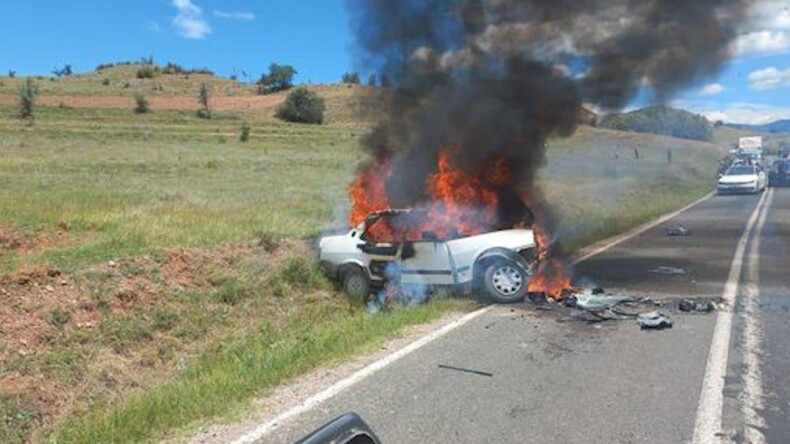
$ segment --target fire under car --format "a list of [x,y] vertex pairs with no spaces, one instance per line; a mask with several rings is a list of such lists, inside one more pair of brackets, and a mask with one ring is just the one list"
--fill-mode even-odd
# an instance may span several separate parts
[[[451,287],[466,293],[477,289],[498,303],[518,302],[527,294],[530,279],[538,261],[537,246],[533,230],[528,228],[511,228],[470,235],[459,233],[446,233],[440,236],[436,232],[415,230],[408,227],[420,225],[413,222],[424,217],[426,213],[416,210],[389,210],[372,214],[357,226],[346,233],[322,238],[319,244],[321,263],[331,278],[338,280],[349,295],[364,299],[378,291],[388,282],[401,286],[419,286],[429,289],[440,287]],[[387,236],[380,233],[394,231],[398,234]]]

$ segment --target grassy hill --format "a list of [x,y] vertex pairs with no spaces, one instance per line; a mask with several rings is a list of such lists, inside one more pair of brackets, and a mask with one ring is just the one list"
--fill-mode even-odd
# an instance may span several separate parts
[[[0,417],[0,443],[39,442],[54,436],[59,443],[155,441],[245,409],[253,396],[263,396],[274,386],[319,365],[375,347],[407,325],[432,320],[450,310],[469,309],[471,303],[441,300],[421,307],[371,317],[358,301],[349,301],[319,273],[309,241],[329,227],[345,223],[346,188],[360,159],[359,140],[368,127],[368,102],[378,99],[367,88],[343,85],[307,85],[328,100],[327,125],[313,126],[281,123],[272,114],[285,95],[258,96],[251,86],[211,76],[163,76],[134,83],[134,67],[123,66],[53,81],[41,80],[38,116],[33,126],[13,117],[18,79],[3,78],[0,90],[0,303]],[[714,132],[716,144],[582,126],[574,138],[552,141],[540,181],[555,212],[561,238],[574,247],[624,230],[699,197],[711,190],[716,162],[735,133],[725,129]],[[205,120],[195,117],[197,85],[205,80],[213,84],[216,119]],[[152,114],[135,115],[131,96],[141,90],[151,97]],[[243,123],[251,125],[250,142],[238,141]]]
[[750,131],[761,133],[767,133],[771,134],[775,133],[790,134],[790,120],[779,120],[768,124],[758,125],[736,124],[725,124],[728,127],[741,130]]
[[654,106],[622,114],[614,114],[606,116],[599,122],[601,127],[615,130],[664,135],[674,137],[694,140],[709,141],[713,136],[713,126],[705,117],[685,111],[662,106]]

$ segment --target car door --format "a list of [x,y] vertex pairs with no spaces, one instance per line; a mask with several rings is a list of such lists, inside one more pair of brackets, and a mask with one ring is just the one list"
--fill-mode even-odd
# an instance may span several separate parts
[[401,256],[401,282],[405,284],[428,285],[451,285],[455,283],[455,274],[450,257],[450,253],[446,241],[414,241],[403,245]]

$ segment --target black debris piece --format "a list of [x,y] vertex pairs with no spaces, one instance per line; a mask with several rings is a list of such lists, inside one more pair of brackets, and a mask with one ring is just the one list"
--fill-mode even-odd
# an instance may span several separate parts
[[467,373],[488,377],[493,377],[494,375],[492,373],[475,370],[457,367],[447,365],[439,364],[438,367],[444,369]]
[[711,313],[717,309],[716,303],[712,301],[708,301],[698,302],[693,300],[685,299],[678,302],[678,309],[683,312],[690,312]]
[[673,227],[667,228],[666,231],[667,236],[678,236],[682,237],[684,236],[688,236],[692,233],[686,227],[682,226],[675,226]]

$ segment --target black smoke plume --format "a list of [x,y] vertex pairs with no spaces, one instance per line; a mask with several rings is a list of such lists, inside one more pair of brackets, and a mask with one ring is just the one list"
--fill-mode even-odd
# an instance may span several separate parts
[[501,189],[503,200],[525,193],[540,201],[539,191],[535,189],[536,173],[545,162],[547,139],[572,135],[578,124],[583,103],[590,103],[608,111],[625,107],[640,91],[647,91],[658,102],[664,102],[680,89],[699,82],[717,72],[730,57],[730,47],[750,0],[348,0],[360,65],[389,81],[391,95],[386,102],[387,118],[366,138],[365,147],[374,159],[392,158],[393,172],[387,188],[391,205],[399,207],[415,206],[426,202],[426,178],[436,170],[439,151],[450,150],[454,166],[468,172],[495,158],[504,158],[513,175]]

